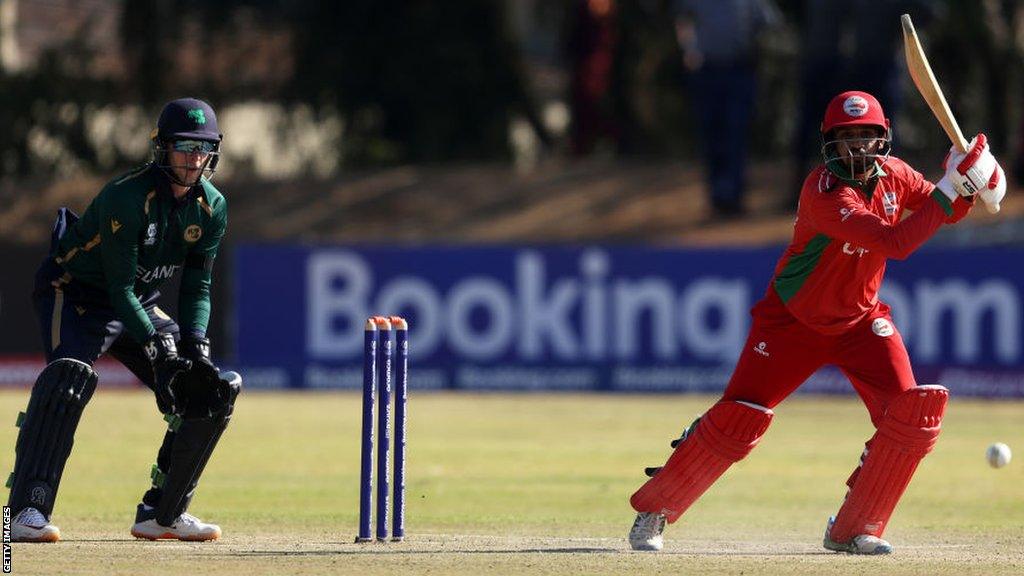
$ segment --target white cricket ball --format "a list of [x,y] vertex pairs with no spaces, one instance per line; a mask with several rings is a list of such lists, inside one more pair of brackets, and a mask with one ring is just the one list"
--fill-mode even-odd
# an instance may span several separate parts
[[989,464],[994,468],[1000,468],[1006,465],[1011,461],[1012,455],[1010,448],[1005,443],[992,443],[987,449],[986,454],[986,458]]

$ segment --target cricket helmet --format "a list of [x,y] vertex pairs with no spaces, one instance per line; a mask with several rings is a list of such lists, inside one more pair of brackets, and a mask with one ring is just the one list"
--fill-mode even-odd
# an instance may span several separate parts
[[[182,186],[194,186],[203,177],[212,178],[219,160],[219,147],[223,136],[219,130],[216,114],[211,106],[205,101],[195,98],[180,98],[167,103],[162,110],[156,126],[151,135],[154,155],[154,164],[162,170],[172,182]],[[196,179],[191,182],[181,181],[169,161],[169,152],[175,149],[175,143],[192,142],[209,143],[201,147],[206,159]]]
[[[835,96],[828,104],[820,129],[822,144],[821,152],[827,168],[845,181],[861,184],[882,173],[882,167],[891,152],[891,132],[890,123],[877,99],[869,93],[861,91],[846,91]],[[880,134],[877,138],[836,140],[834,130],[844,127],[873,127],[878,129]],[[869,153],[864,151],[873,140],[878,140],[876,151]],[[845,144],[846,153],[840,152],[838,144]]]

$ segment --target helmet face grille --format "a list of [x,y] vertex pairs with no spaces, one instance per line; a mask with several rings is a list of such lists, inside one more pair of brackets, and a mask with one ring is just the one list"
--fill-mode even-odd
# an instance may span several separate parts
[[197,185],[202,179],[212,180],[219,160],[219,143],[215,146],[213,151],[206,154],[206,158],[192,181],[185,181],[179,177],[176,169],[186,169],[192,167],[188,165],[175,165],[171,163],[171,156],[170,152],[174,149],[171,141],[162,140],[158,138],[153,143],[153,164],[163,172],[169,181],[179,186],[190,187]]
[[[830,139],[823,141],[821,149],[822,158],[829,171],[844,180],[862,185],[880,174],[892,150],[890,133],[886,131],[882,136],[875,138]],[[874,142],[878,143],[875,152],[866,152]],[[841,152],[840,148],[846,148],[846,153]]]

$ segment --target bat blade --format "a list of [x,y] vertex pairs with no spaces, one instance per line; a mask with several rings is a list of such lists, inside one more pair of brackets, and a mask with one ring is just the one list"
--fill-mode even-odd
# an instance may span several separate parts
[[[911,18],[908,14],[903,14],[901,19],[904,41],[905,54],[909,73],[916,87],[952,143],[961,152],[967,152],[968,142],[964,137],[958,123],[953,115],[933,73],[913,25]],[[990,213],[997,213],[1000,209],[999,203],[985,203]]]

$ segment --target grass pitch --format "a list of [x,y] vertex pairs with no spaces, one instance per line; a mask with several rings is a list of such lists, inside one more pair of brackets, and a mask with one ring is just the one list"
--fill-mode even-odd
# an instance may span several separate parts
[[[666,530],[666,550],[656,554],[631,552],[624,538],[634,517],[627,498],[642,482],[644,465],[660,465],[669,453],[668,442],[715,400],[706,396],[412,394],[410,407],[406,543],[354,545],[358,508],[359,397],[354,393],[243,393],[232,422],[206,472],[190,511],[223,527],[225,536],[216,543],[137,542],[128,535],[135,506],[145,489],[164,426],[149,392],[108,392],[100,389],[85,412],[65,475],[54,519],[65,539],[57,545],[14,544],[12,560],[15,574],[333,574],[570,574],[678,573],[693,574],[1018,574],[1024,571],[1024,461],[994,471],[983,461],[986,446],[998,440],[1024,451],[1024,403],[952,400],[938,447],[920,467],[886,534],[897,550],[888,558],[851,557],[827,552],[819,546],[826,518],[837,510],[845,491],[844,483],[871,431],[866,412],[856,398],[794,397],[777,408],[775,422],[752,455],[732,468],[680,521]],[[28,391],[0,392],[0,422],[12,422],[27,403]],[[0,470],[12,470],[16,428],[0,426]]]

